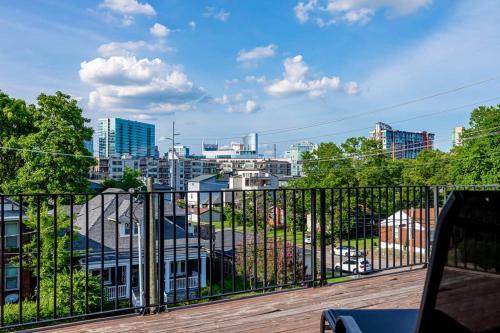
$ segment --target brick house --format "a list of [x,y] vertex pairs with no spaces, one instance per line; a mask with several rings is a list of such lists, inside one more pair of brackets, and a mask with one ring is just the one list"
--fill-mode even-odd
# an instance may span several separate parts
[[386,248],[399,250],[401,249],[406,250],[409,246],[409,251],[413,251],[424,254],[427,246],[426,241],[427,232],[429,232],[431,246],[435,228],[435,221],[434,208],[429,208],[428,212],[429,220],[428,222],[429,230],[427,230],[426,215],[426,208],[411,208],[398,211],[380,222],[380,244],[381,248]]

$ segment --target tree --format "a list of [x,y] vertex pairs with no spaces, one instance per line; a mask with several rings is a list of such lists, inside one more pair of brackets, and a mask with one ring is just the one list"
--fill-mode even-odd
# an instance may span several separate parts
[[462,136],[463,145],[455,147],[452,151],[452,160],[450,170],[452,181],[456,184],[491,184],[500,183],[500,131],[499,127],[500,121],[500,105],[486,107],[482,106],[474,109],[470,117],[470,128],[465,130]]
[[[7,179],[2,185],[5,192],[14,193],[79,193],[88,192],[88,182],[87,178],[88,170],[95,162],[90,153],[84,146],[84,141],[92,138],[93,130],[85,125],[90,121],[82,116],[82,111],[77,105],[77,101],[58,91],[55,95],[40,94],[37,100],[37,105],[28,107],[27,112],[32,126],[24,135],[12,134],[21,150],[15,155],[19,160],[19,166],[16,170],[14,176]],[[19,109],[23,109],[20,104]]]
[[[21,100],[12,98],[0,91],[0,147],[21,148],[18,141],[26,135],[34,131],[33,122],[33,106],[27,106],[25,102]],[[0,186],[9,180],[15,178],[17,170],[23,165],[23,161],[19,156],[19,151],[3,148],[0,151]]]
[[130,168],[126,167],[123,175],[122,179],[118,180],[110,179],[106,179],[102,184],[104,188],[118,188],[126,190],[133,189],[144,189],[144,183],[138,178],[142,175],[139,170],[134,170]]
[[400,160],[399,162],[402,166],[402,183],[408,185],[442,185],[450,183],[449,163],[451,159],[449,154],[436,150],[429,150],[427,149],[420,152],[415,160]]
[[[286,252],[283,240],[278,239],[275,248],[273,239],[268,239],[265,244],[263,234],[259,234],[256,246],[253,240],[246,241],[246,268],[243,259],[244,248],[243,244],[237,247],[236,266],[236,270],[241,277],[246,273],[247,278],[249,278],[253,289],[264,282],[265,277],[268,286],[284,284],[285,278],[285,270],[286,272],[286,280],[289,282],[293,281],[295,276],[296,281],[301,281],[303,278],[303,263],[301,257],[301,249],[295,248],[295,267],[294,264],[294,247],[292,243],[288,241],[286,243]],[[256,257],[256,273],[254,270],[254,257]],[[276,273],[274,270],[274,264],[276,260]],[[263,248],[267,242],[266,249]]]

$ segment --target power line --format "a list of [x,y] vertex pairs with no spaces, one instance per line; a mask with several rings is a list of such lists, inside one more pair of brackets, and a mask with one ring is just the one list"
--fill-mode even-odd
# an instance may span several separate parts
[[[432,112],[421,115],[416,116],[395,121],[391,121],[391,124],[402,123],[413,120],[427,117],[439,114],[453,111],[468,107],[471,107],[481,103],[490,102],[494,100],[499,100],[500,96],[490,98],[483,100],[458,106],[437,111]],[[349,130],[344,131],[340,132],[329,133],[315,136],[303,138],[298,140],[294,139],[289,139],[285,140],[264,142],[260,144],[271,144],[291,142],[296,142],[320,138],[322,137],[333,136],[350,133],[373,129],[371,125],[370,127],[366,127]]]
[[[342,157],[334,158],[318,159],[314,159],[306,161],[308,163],[315,162],[332,161],[352,159],[361,159],[367,157],[384,155],[389,153],[390,155],[391,151],[385,151],[376,153],[366,154],[351,155]],[[393,152],[401,152],[410,150],[414,150],[422,148],[428,148],[428,144],[421,144],[421,146],[415,146],[408,148],[398,149]],[[498,130],[496,132],[469,137],[463,138],[463,140],[470,140],[482,137],[486,137],[500,133]],[[499,128],[500,126],[496,126],[489,129]],[[407,146],[411,146],[415,144],[410,144]]]
[[[377,113],[394,109],[428,100],[453,93],[500,79],[500,74],[483,80],[473,82],[449,89],[441,91],[425,96],[415,98],[391,105],[363,112],[358,113],[348,116],[330,120],[317,122],[302,126],[288,127],[265,130],[258,130],[257,132],[262,136],[276,134],[319,126],[329,124],[346,120],[373,113]],[[237,136],[217,138],[204,138],[207,139],[213,139],[226,140],[239,138],[246,134],[242,134]]]
[[0,146],[0,149],[10,150],[14,151],[29,152],[43,154],[53,155],[70,157],[85,158],[89,158],[94,159],[94,156],[90,155],[84,155],[65,153],[55,152],[39,150],[24,148],[19,148],[3,146]]

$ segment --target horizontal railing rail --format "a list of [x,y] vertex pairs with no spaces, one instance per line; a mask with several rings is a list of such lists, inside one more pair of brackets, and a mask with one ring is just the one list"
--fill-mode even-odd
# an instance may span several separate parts
[[114,189],[97,194],[32,194],[0,195],[0,284],[0,327],[6,329],[41,325],[53,322],[141,311],[153,308],[157,310],[244,294],[336,283],[367,274],[408,267],[427,265],[431,253],[434,229],[441,209],[452,190],[500,190],[500,185],[380,186],[294,189],[290,188],[263,188],[248,190],[220,190],[143,192],[131,192]]

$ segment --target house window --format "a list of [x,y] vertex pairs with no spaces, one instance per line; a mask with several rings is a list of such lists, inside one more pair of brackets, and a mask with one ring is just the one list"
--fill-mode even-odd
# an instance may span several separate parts
[[[131,235],[130,234],[131,229],[130,226],[130,221],[128,221],[124,223],[120,223],[120,234],[122,237]],[[133,223],[133,235],[137,235],[138,233],[138,227],[137,223]]]
[[8,248],[18,248],[18,238],[19,240],[18,234],[19,230],[18,229],[18,223],[16,222],[6,222],[5,225],[5,247]]
[[7,265],[5,268],[5,289],[8,290],[15,290],[19,289],[19,268],[12,265]]

